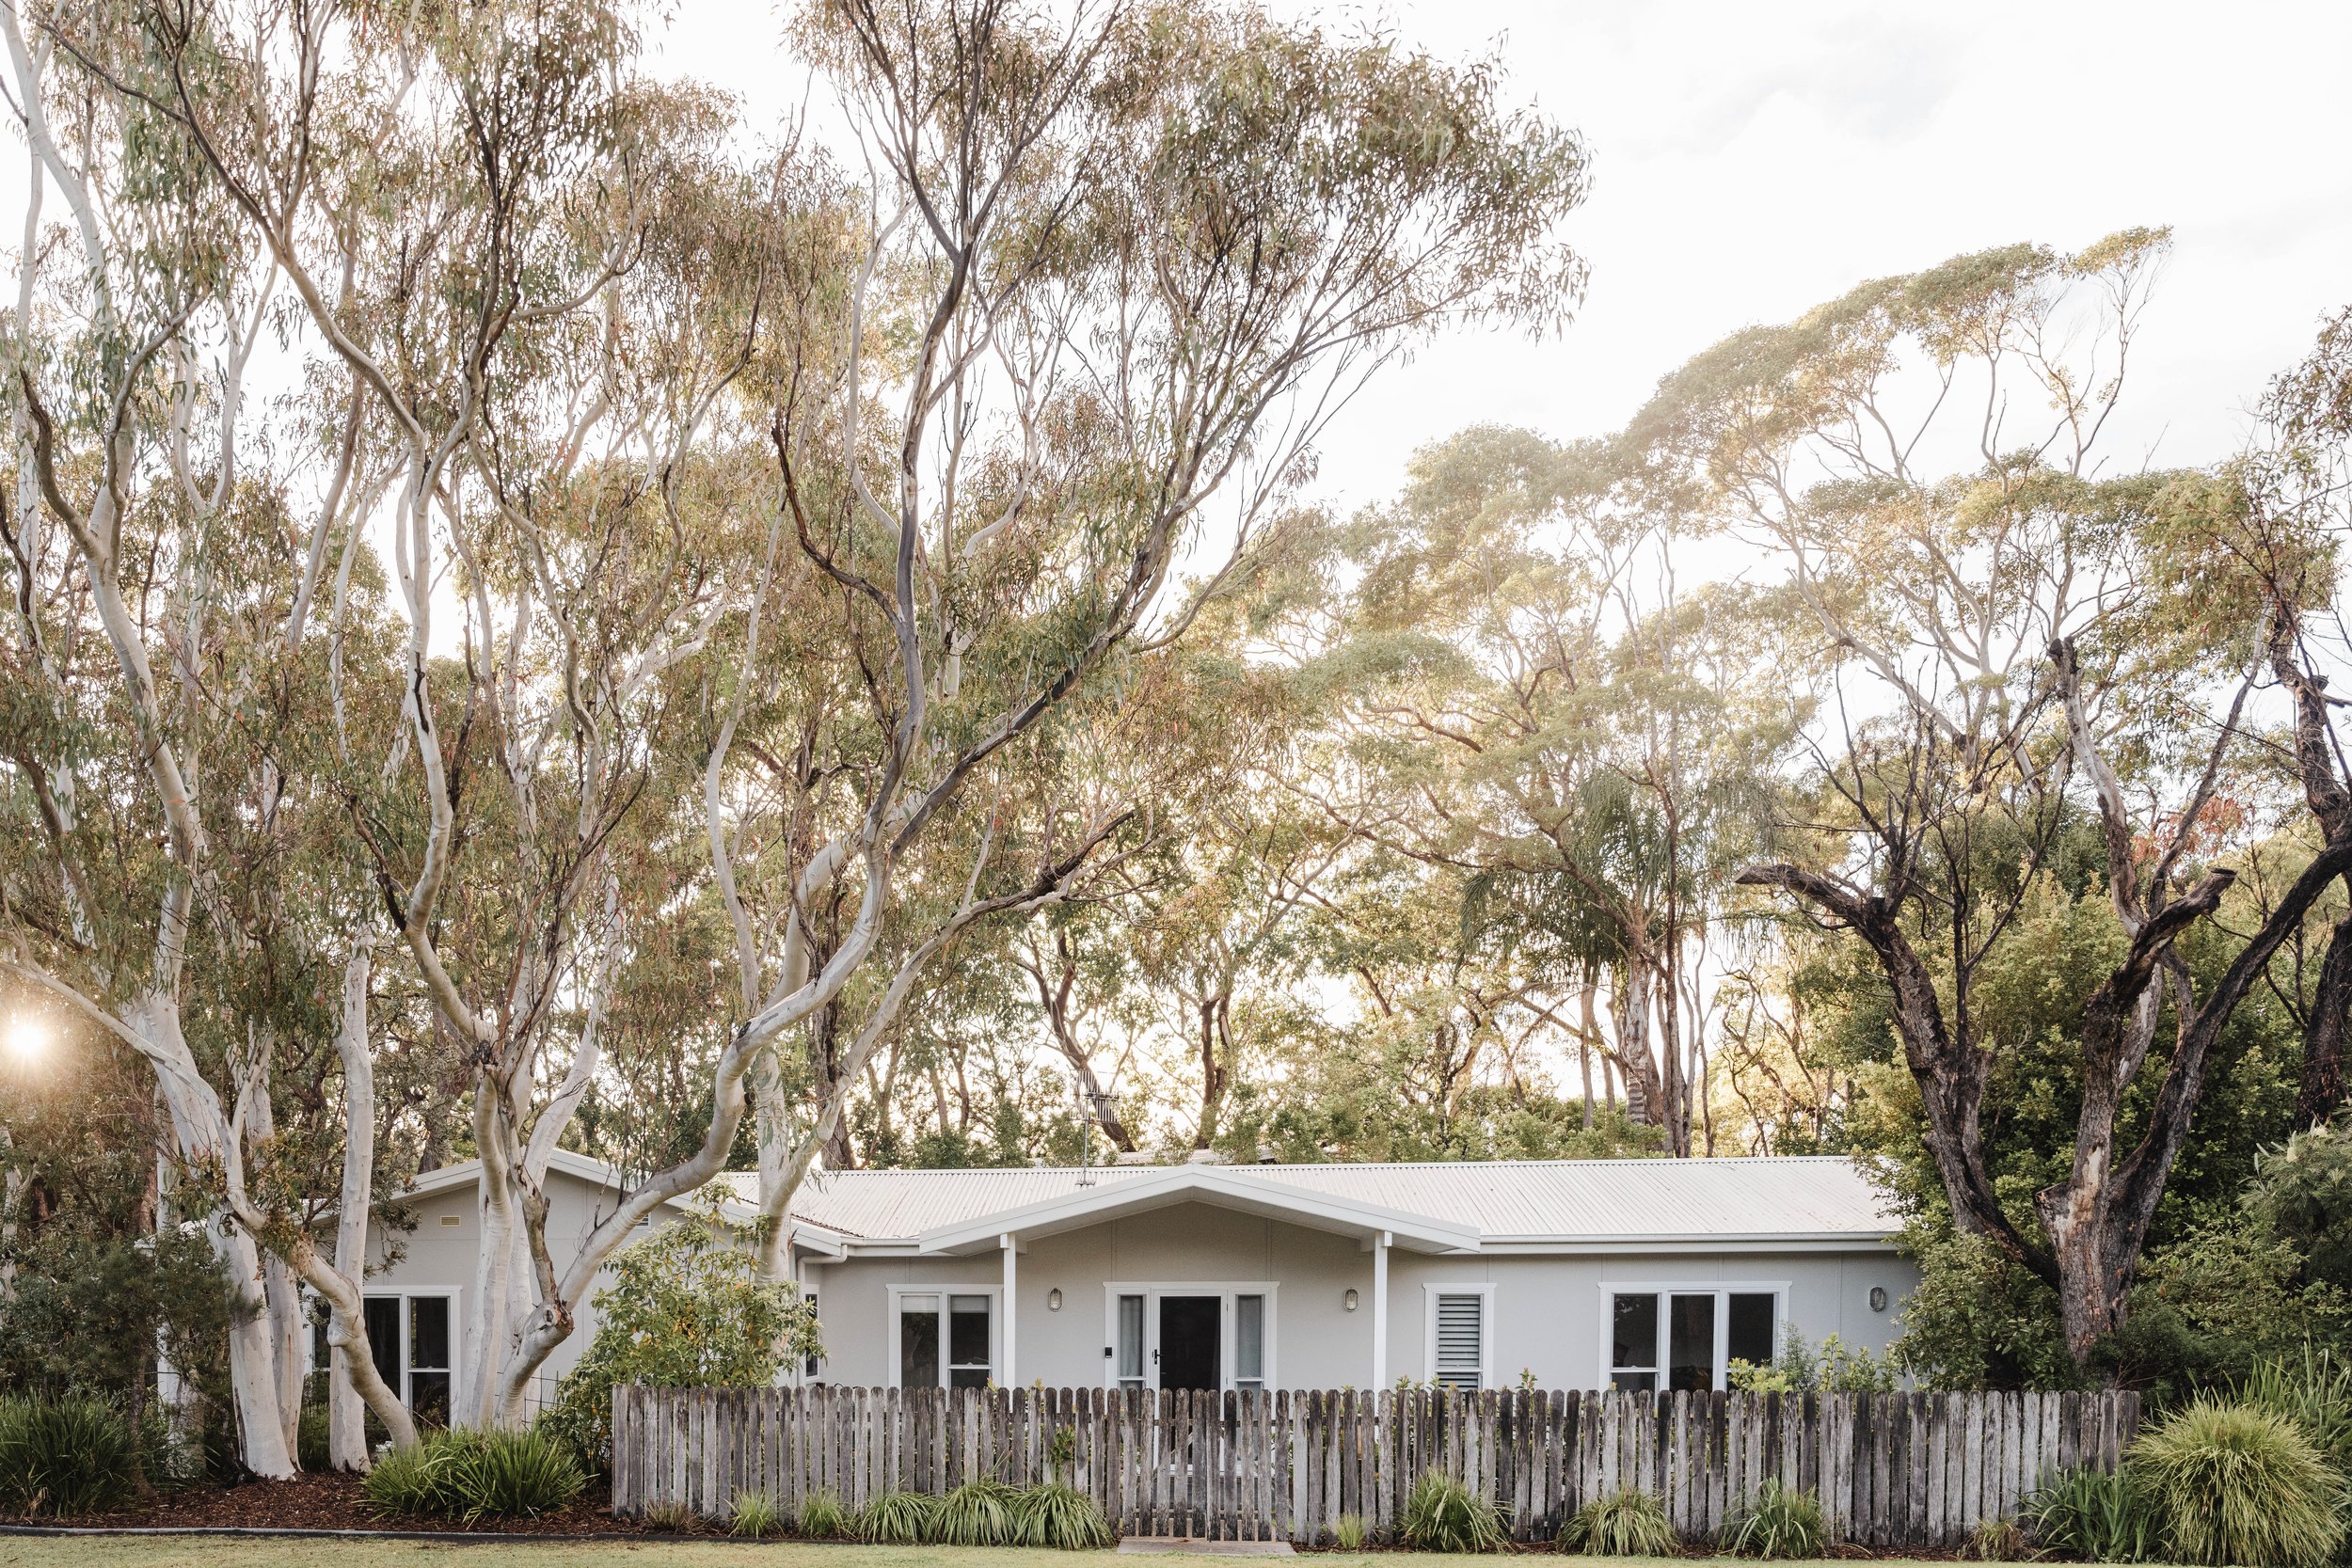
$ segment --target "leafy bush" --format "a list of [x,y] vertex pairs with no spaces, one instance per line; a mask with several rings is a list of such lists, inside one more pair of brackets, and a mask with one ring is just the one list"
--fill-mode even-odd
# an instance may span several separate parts
[[819,1490],[803,1497],[795,1523],[796,1531],[804,1538],[818,1540],[847,1540],[854,1534],[855,1521],[838,1495],[829,1490]]
[[2043,1554],[2096,1562],[2142,1562],[2156,1556],[2157,1534],[2155,1514],[2134,1476],[2127,1471],[2106,1472],[2090,1468],[2067,1470],[2028,1496],[2020,1509],[2029,1536]]
[[1501,1511],[1491,1499],[1473,1492],[1460,1481],[1433,1470],[1423,1472],[1407,1494],[1401,1522],[1401,1538],[1406,1545],[1419,1551],[1482,1552],[1498,1549],[1507,1537]]
[[913,1544],[930,1539],[938,1505],[935,1499],[924,1494],[890,1490],[873,1497],[859,1515],[858,1535],[867,1542],[893,1544]]
[[329,1412],[325,1404],[308,1404],[301,1409],[297,1423],[296,1460],[305,1472],[318,1473],[329,1469]]
[[1628,1488],[1585,1503],[1574,1515],[1561,1536],[1561,1548],[1598,1556],[1657,1557],[1673,1555],[1679,1549],[1679,1538],[1662,1502],[1654,1496]]
[[2295,1422],[2260,1405],[2201,1397],[2134,1444],[2131,1464],[2139,1473],[2160,1518],[2167,1555],[2186,1562],[2310,1568],[2328,1561],[2343,1539],[2342,1479]]
[[1732,1359],[1726,1370],[1727,1379],[1734,1389],[1754,1393],[1860,1393],[1892,1391],[1899,1384],[1899,1365],[1893,1357],[1875,1357],[1866,1346],[1850,1346],[1835,1332],[1825,1337],[1815,1353],[1792,1323],[1785,1326],[1781,1352],[1772,1361],[1759,1365],[1741,1359]]
[[770,1387],[787,1362],[821,1353],[815,1316],[789,1286],[761,1281],[752,1251],[713,1237],[725,1231],[690,1218],[662,1227],[613,1257],[613,1281],[592,1298],[599,1316],[597,1332],[579,1363],[564,1377],[538,1425],[564,1443],[583,1468],[599,1474],[610,1465],[612,1392],[613,1386],[639,1383],[660,1386]]
[[470,1523],[487,1517],[530,1517],[569,1506],[586,1483],[584,1475],[566,1447],[541,1432],[485,1432],[468,1429],[433,1433],[413,1449],[396,1449],[377,1462],[362,1483],[362,1497],[383,1515],[433,1515]]
[[87,1394],[70,1394],[54,1400],[13,1398],[0,1400],[0,1513],[68,1516],[102,1512],[120,1504],[139,1480],[139,1443],[130,1422],[109,1402]]
[[1368,1522],[1363,1515],[1355,1513],[1343,1513],[1332,1522],[1333,1542],[1341,1550],[1354,1552],[1362,1549],[1369,1535]]
[[978,1479],[956,1487],[942,1498],[934,1515],[932,1540],[940,1544],[964,1545],[995,1545],[1008,1544],[1012,1533],[1014,1488],[993,1479]]
[[1117,1536],[1092,1498],[1058,1480],[1013,1495],[1010,1543],[1027,1546],[1069,1550],[1104,1549],[1115,1544]]
[[1789,1487],[1777,1479],[1766,1481],[1753,1497],[1746,1499],[1725,1530],[1723,1544],[1731,1554],[1767,1559],[1816,1558],[1821,1555],[1826,1533],[1822,1512],[1816,1494]]
[[782,1533],[784,1518],[773,1498],[762,1492],[739,1491],[733,1496],[731,1506],[730,1533],[738,1537],[758,1539]]

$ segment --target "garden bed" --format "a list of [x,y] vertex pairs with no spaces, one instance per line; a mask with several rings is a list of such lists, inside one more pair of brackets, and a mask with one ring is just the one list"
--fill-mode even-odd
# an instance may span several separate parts
[[342,1474],[305,1474],[291,1481],[191,1486],[163,1490],[127,1509],[58,1522],[87,1528],[322,1529],[344,1529],[533,1536],[596,1535],[643,1536],[662,1534],[638,1522],[613,1517],[603,1487],[591,1487],[565,1508],[528,1518],[486,1519],[470,1526],[449,1520],[385,1519],[361,1497],[359,1478]]

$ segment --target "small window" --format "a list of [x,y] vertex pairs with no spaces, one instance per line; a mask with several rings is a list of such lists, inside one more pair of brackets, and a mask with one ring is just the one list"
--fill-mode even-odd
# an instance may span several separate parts
[[1117,1376],[1120,1387],[1141,1390],[1144,1386],[1144,1355],[1145,1297],[1139,1294],[1122,1294],[1118,1299]]
[[363,1302],[363,1319],[370,1343],[371,1356],[379,1377],[395,1393],[405,1393],[405,1381],[401,1362],[403,1346],[402,1298],[395,1296],[367,1296]]
[[1244,1390],[1259,1390],[1264,1387],[1264,1317],[1265,1298],[1261,1295],[1240,1295],[1235,1298],[1235,1387]]
[[935,1387],[941,1386],[939,1296],[935,1295],[909,1295],[901,1298],[899,1327],[899,1383],[904,1387]]
[[949,1386],[959,1388],[981,1388],[988,1386],[992,1373],[991,1347],[990,1297],[977,1294],[950,1296]]
[[[813,1379],[818,1376],[821,1358],[813,1354],[804,1358],[803,1378]],[[816,1317],[818,1310],[818,1296],[813,1293],[804,1294],[803,1301],[812,1319]]]
[[1651,1293],[1614,1295],[1613,1309],[1613,1343],[1610,1379],[1613,1388],[1632,1392],[1654,1392],[1658,1386],[1658,1297]]
[[1484,1354],[1483,1294],[1439,1294],[1437,1299],[1436,1351],[1433,1381],[1452,1387],[1475,1389],[1482,1385]]

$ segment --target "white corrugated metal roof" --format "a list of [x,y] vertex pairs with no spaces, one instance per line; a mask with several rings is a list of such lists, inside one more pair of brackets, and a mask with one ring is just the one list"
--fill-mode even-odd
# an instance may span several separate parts
[[[1219,1174],[1267,1186],[1269,1196],[1287,1189],[1476,1227],[1485,1243],[1606,1242],[1884,1237],[1899,1225],[1884,1196],[1854,1164],[1836,1156],[1360,1164],[1222,1166]],[[1108,1198],[1114,1186],[1164,1174],[1168,1167],[1130,1166],[1089,1169],[861,1170],[813,1174],[794,1205],[795,1218],[868,1241],[899,1241],[1082,1193],[1089,1182]],[[755,1177],[727,1176],[746,1199],[755,1197]]]

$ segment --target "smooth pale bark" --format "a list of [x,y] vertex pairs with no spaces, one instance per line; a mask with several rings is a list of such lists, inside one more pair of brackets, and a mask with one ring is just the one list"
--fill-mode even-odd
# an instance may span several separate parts
[[[345,1148],[333,1268],[347,1280],[359,1281],[366,1266],[373,1171],[374,1106],[372,1055],[368,1048],[367,1002],[373,946],[364,932],[357,942],[345,972],[342,1016],[337,1044],[344,1079]],[[328,1462],[333,1470],[365,1470],[370,1459],[365,1434],[363,1402],[352,1376],[353,1338],[346,1324],[341,1332],[331,1323],[328,1391]],[[363,1310],[358,1338],[363,1348],[366,1340]]]

